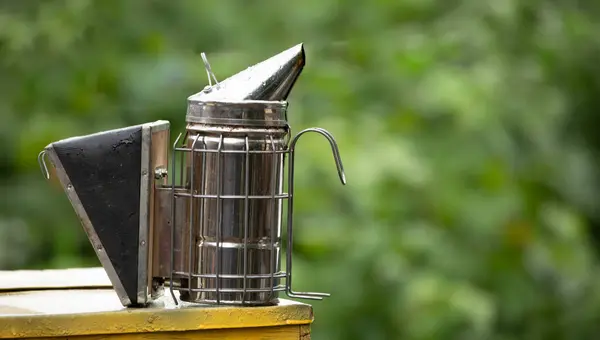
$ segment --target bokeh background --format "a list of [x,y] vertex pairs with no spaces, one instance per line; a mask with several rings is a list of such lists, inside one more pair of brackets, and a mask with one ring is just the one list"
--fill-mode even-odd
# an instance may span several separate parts
[[183,129],[187,96],[202,89],[208,83],[199,52],[206,52],[219,80],[303,41],[308,62],[290,98],[290,121],[295,131],[315,125],[329,129],[338,139],[349,183],[341,187],[326,140],[308,136],[298,145],[295,275],[298,289],[332,292],[332,298],[315,304],[314,339],[595,339],[600,332],[600,209],[599,126],[600,94],[600,1],[433,0],[173,1],[114,0],[0,1],[0,11],[0,269],[94,266],[100,265],[62,189],[42,177],[35,156],[47,144],[58,139],[162,119],[172,121],[173,136]]

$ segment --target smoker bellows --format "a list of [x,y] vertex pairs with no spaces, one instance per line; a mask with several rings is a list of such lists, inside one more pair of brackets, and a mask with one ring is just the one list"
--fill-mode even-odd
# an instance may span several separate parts
[[[345,184],[344,171],[335,140],[329,132],[320,128],[305,129],[292,137],[287,119],[288,104],[286,100],[305,64],[304,48],[301,43],[220,82],[215,77],[204,54],[202,56],[209,78],[209,85],[187,99],[186,131],[178,136],[174,145],[170,146],[170,126],[168,121],[160,121],[61,140],[50,144],[39,155],[40,164],[48,177],[45,160],[49,159],[123,305],[141,307],[160,295],[167,286],[174,300],[207,304],[264,305],[277,303],[279,291],[291,297],[319,299],[329,294],[292,291],[292,278],[294,150],[299,137],[310,131],[324,136],[330,144],[341,182]],[[282,271],[282,226],[287,225],[286,271]],[[284,192],[284,175],[287,170],[288,192]],[[282,212],[287,203],[287,215]]]

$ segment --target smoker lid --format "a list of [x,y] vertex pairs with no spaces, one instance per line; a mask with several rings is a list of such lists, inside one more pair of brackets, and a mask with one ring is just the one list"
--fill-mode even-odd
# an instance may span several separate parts
[[214,78],[216,83],[208,86],[202,91],[189,97],[186,121],[192,123],[262,126],[287,126],[287,97],[305,65],[305,57],[303,44],[299,44],[230,77],[221,82],[217,82],[208,62],[203,56],[209,79]]

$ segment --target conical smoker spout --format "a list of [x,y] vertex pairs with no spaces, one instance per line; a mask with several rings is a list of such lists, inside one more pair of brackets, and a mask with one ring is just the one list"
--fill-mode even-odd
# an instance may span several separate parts
[[285,101],[296,81],[302,71],[305,64],[305,56],[303,44],[301,43],[290,48],[272,57],[242,71],[189,97],[188,100],[193,101],[220,101],[237,102],[247,100]]

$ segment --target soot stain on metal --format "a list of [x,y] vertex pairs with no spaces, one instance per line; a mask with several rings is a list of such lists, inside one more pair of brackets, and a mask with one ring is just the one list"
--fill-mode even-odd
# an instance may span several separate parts
[[112,148],[114,149],[112,150],[116,150],[122,146],[132,144],[134,141],[134,136],[132,133],[128,138],[120,140],[118,143],[113,144]]

